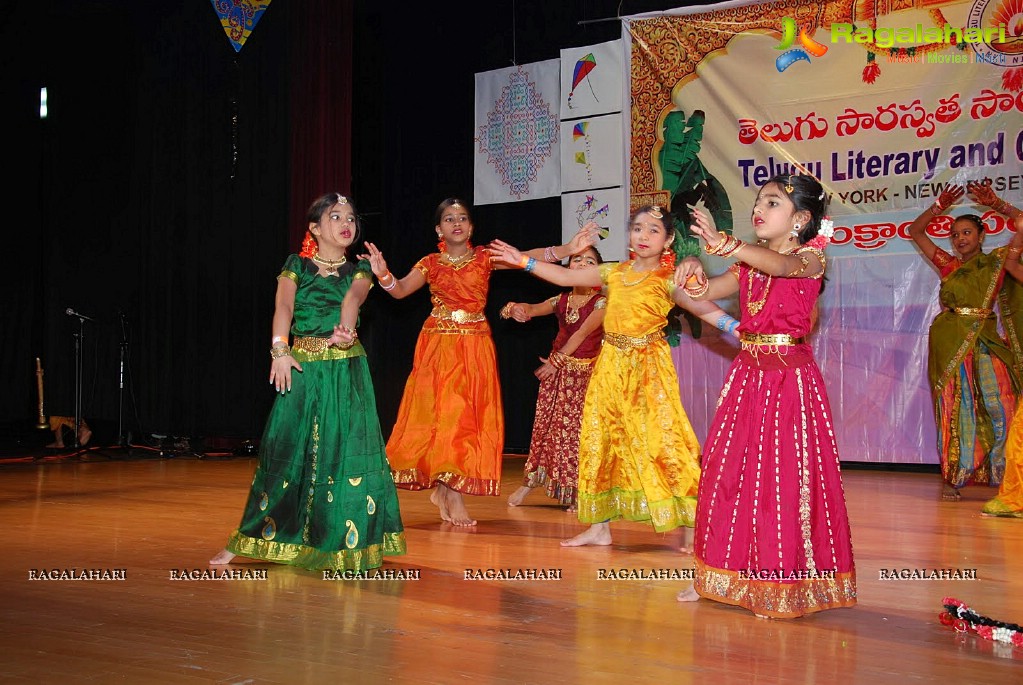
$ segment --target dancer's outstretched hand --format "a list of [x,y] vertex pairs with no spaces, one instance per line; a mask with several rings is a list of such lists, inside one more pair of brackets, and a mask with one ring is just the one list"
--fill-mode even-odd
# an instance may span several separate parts
[[522,260],[522,253],[516,248],[500,240],[494,240],[486,248],[490,256],[490,260],[495,263],[503,264],[514,267],[520,267]]
[[367,250],[367,254],[361,254],[356,257],[359,259],[364,259],[369,261],[372,272],[378,279],[382,278],[389,273],[388,268],[381,251],[372,243],[366,241],[365,246]]
[[967,185],[967,190],[975,201],[982,205],[993,208],[1001,201],[993,190],[990,179],[985,179],[982,181],[970,181]]
[[713,249],[722,239],[720,235],[715,229],[715,227],[709,215],[699,209],[693,208],[692,213],[694,222],[690,227],[690,231],[695,235],[703,240],[708,248]]
[[570,255],[574,255],[579,254],[599,241],[599,232],[600,226],[595,222],[588,222],[575,234],[568,244],[570,248]]
[[962,198],[966,191],[962,185],[954,184],[948,184],[941,193],[935,203],[938,209],[942,211],[946,210],[955,204]]

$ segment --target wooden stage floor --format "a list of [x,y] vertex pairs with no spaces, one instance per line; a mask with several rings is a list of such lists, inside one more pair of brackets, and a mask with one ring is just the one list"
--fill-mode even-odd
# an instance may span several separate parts
[[[420,580],[326,581],[321,574],[267,564],[232,565],[235,569],[266,570],[265,580],[171,580],[171,574],[204,569],[238,522],[254,466],[252,458],[221,461],[180,459],[0,465],[0,518],[8,531],[0,566],[3,583],[0,680],[13,683],[591,683],[595,682],[728,683],[1010,683],[1023,681],[1023,650],[956,633],[937,622],[943,596],[956,596],[986,617],[1023,623],[1023,521],[984,519],[978,512],[990,489],[969,487],[962,503],[939,503],[937,475],[853,470],[844,472],[858,572],[859,605],[790,621],[759,620],[747,611],[705,601],[681,605],[674,600],[687,581],[599,579],[612,570],[690,569],[692,557],[678,553],[679,533],[657,534],[642,524],[614,523],[612,547],[564,549],[557,542],[582,530],[577,521],[534,491],[521,507],[509,509],[502,498],[470,498],[470,511],[480,522],[473,531],[440,523],[426,493],[400,493],[409,554],[385,562],[385,567],[419,571]],[[561,580],[465,580],[466,569],[560,569]],[[883,569],[976,569],[977,580],[881,580]],[[125,580],[29,580],[31,574],[58,569],[124,570]],[[523,458],[507,459],[503,484],[507,496],[521,477]]]

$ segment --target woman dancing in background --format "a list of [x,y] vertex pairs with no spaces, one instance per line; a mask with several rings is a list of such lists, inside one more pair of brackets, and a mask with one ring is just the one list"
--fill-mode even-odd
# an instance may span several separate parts
[[[983,253],[985,226],[979,215],[967,214],[952,219],[949,239],[957,257],[938,247],[927,234],[927,227],[960,199],[966,193],[962,186],[948,185],[932,206],[924,210],[912,223],[908,231],[925,258],[937,268],[942,279],[938,295],[943,308],[930,325],[928,375],[931,384],[943,481],[941,499],[951,501],[962,499],[959,490],[968,483],[998,485],[1002,480],[1005,464],[1005,440],[1014,415],[1021,380],[1019,370],[1021,351],[1019,340],[1023,318],[1023,291],[1016,281],[1003,279],[1009,251],[1013,249],[1017,263],[1023,235],[1016,233],[1010,246]],[[988,184],[973,181],[966,187],[977,201],[1007,215],[1017,210],[998,199]],[[1006,339],[1000,334],[995,309],[996,300],[1002,315]]]

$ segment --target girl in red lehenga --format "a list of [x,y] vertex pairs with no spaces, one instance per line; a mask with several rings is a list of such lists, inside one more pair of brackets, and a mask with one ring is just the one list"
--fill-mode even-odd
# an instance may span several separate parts
[[[381,252],[371,243],[366,243],[370,265],[382,288],[396,298],[404,298],[428,284],[434,306],[417,340],[412,372],[408,378],[394,428],[385,448],[397,487],[413,490],[435,489],[431,497],[442,518],[458,526],[474,526],[477,522],[467,513],[462,494],[499,496],[504,426],[496,357],[490,328],[483,311],[489,288],[489,279],[493,266],[485,250],[470,244],[473,227],[467,204],[451,197],[441,202],[435,213],[439,252],[422,257],[402,280],[391,274]],[[581,232],[569,244],[530,251],[533,257],[553,263],[588,246],[588,233]]]
[[[529,454],[524,468],[523,483],[508,499],[509,506],[518,506],[532,489],[545,485],[546,494],[571,512],[576,512],[581,417],[586,391],[596,358],[601,346],[606,299],[599,288],[577,286],[543,302],[535,304],[509,302],[502,310],[502,316],[524,322],[534,317],[555,314],[560,328],[549,356],[541,359],[542,365],[534,372],[540,382]],[[591,247],[570,259],[569,269],[593,268],[604,262],[596,248]]]
[[692,297],[718,299],[738,292],[742,314],[739,330],[742,347],[728,373],[705,447],[696,516],[695,545],[695,584],[677,597],[681,601],[705,598],[746,608],[761,617],[791,618],[826,609],[852,606],[857,602],[854,562],[833,422],[823,379],[804,336],[810,332],[827,262],[823,250],[834,229],[825,217],[826,197],[820,183],[810,176],[776,176],[761,188],[751,215],[759,245],[751,245],[712,230],[706,215],[696,211],[693,232],[704,240],[707,253],[740,260],[723,275],[707,280],[696,261],[682,263],[676,273],[676,282],[686,282],[695,270],[696,283],[687,290]]

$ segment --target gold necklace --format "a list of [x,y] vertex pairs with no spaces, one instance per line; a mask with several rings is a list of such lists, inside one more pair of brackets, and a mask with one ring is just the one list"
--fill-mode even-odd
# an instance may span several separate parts
[[566,323],[572,324],[577,322],[580,318],[579,311],[580,307],[585,305],[589,298],[583,294],[583,296],[588,298],[583,301],[582,305],[577,306],[573,306],[573,299],[576,295],[574,293],[570,293],[567,298],[567,304],[565,318]]
[[[645,280],[652,274],[654,270],[649,270],[641,273],[644,275],[638,280],[630,283],[626,281],[624,272],[622,275],[622,281],[623,285],[628,286],[632,286],[637,285]],[[628,268],[630,272],[634,272],[633,263],[630,263]]]
[[[772,275],[766,275],[766,281],[762,298],[755,301],[752,299],[753,279],[755,273],[763,273],[750,267],[747,289],[747,310],[750,316],[754,316],[762,310],[766,302],[772,282]],[[779,251],[779,254],[784,255],[790,254],[800,246],[796,245],[787,249]]]
[[449,252],[445,251],[442,254],[443,259],[450,265],[453,267],[459,266],[468,261],[474,254],[473,250],[471,249],[457,257],[452,257]]
[[329,260],[320,257],[318,253],[313,255],[312,260],[316,263],[325,267],[325,273],[328,275],[338,275],[338,267],[346,263],[346,258],[343,254],[340,260]]
[[753,301],[753,282],[755,273],[762,273],[751,268],[748,275],[747,296],[746,308],[750,316],[754,316],[760,312],[766,303],[772,281],[772,275],[766,275],[766,283],[763,292],[763,297],[759,300]]

